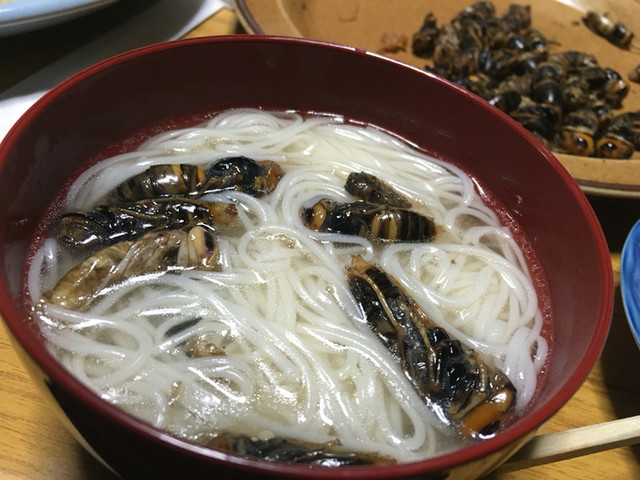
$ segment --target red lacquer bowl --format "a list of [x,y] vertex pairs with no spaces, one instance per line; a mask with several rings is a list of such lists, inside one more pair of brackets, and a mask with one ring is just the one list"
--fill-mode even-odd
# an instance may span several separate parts
[[[1,262],[0,292],[1,312],[23,361],[46,396],[57,405],[85,445],[125,478],[183,478],[191,480],[217,478],[342,478],[370,480],[388,478],[467,478],[480,476],[504,461],[575,393],[594,364],[606,339],[613,306],[613,281],[608,249],[597,219],[581,191],[557,160],[520,126],[468,92],[418,69],[356,49],[297,39],[246,36],[194,39],[152,46],[118,56],[87,69],[50,91],[17,122],[0,147]],[[135,419],[100,399],[74,378],[48,353],[23,301],[23,271],[30,241],[45,209],[65,183],[86,162],[100,154],[135,145],[136,136],[183,124],[208,112],[244,106],[334,113],[387,128],[438,156],[450,160],[467,170],[521,228],[548,282],[553,333],[549,363],[530,408],[494,438],[430,460],[387,467],[311,468],[249,460],[198,447],[174,438]]]

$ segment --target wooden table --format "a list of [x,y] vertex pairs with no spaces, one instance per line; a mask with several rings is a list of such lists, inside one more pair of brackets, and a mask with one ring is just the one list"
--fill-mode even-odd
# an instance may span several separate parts
[[[0,478],[4,480],[117,480],[115,476],[92,457],[72,438],[42,399],[22,366],[7,337],[6,330],[3,324],[0,328]],[[630,334],[622,306],[618,284],[616,279],[615,308],[610,334],[601,358],[575,396],[542,428],[541,433],[560,431],[640,414],[640,352]],[[77,20],[63,26],[0,40],[0,92],[84,42],[88,38],[116,23],[130,13],[130,9],[139,8],[142,2],[120,2],[117,8]],[[563,479],[640,479],[640,445],[607,451],[519,471],[493,475],[494,480]],[[640,215],[640,200],[594,197],[589,199],[601,221],[609,242],[614,270],[618,276],[620,252],[627,233]],[[188,37],[237,33],[243,33],[235,14],[225,8],[189,33]]]

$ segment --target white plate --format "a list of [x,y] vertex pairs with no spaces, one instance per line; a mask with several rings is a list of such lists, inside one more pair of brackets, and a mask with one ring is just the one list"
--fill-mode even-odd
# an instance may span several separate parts
[[116,2],[118,0],[5,0],[0,2],[0,37],[4,37],[43,28],[70,20]]

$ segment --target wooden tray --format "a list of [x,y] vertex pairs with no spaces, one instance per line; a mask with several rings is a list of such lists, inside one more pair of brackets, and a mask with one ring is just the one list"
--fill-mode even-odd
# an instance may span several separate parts
[[[409,39],[420,27],[426,14],[433,11],[440,25],[447,23],[461,10],[471,4],[473,0],[243,0],[234,0],[237,14],[244,28],[251,33],[301,37],[347,45],[375,52],[380,50],[382,35],[400,33]],[[596,56],[600,65],[613,68],[627,80],[627,74],[640,64],[640,0],[524,0],[520,2],[512,0],[493,0],[497,13],[501,15],[511,3],[529,4],[532,12],[532,27],[541,31],[552,44],[550,51],[581,50]],[[558,159],[577,181],[585,192],[598,195],[640,198],[640,152],[636,152],[631,160],[608,160],[555,153]],[[587,29],[581,19],[588,10],[609,14],[610,18],[620,21],[637,36],[630,51],[621,50]],[[630,92],[623,104],[622,111],[640,110],[640,84],[629,82]],[[384,53],[390,57],[423,68],[429,61],[412,55],[409,49],[395,53]]]

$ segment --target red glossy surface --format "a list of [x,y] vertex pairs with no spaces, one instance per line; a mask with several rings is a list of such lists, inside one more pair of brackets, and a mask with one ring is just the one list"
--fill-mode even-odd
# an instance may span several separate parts
[[[188,40],[149,47],[108,60],[75,76],[49,93],[20,120],[0,147],[0,201],[3,206],[0,228],[1,312],[35,378],[49,392],[86,441],[105,461],[127,478],[208,478],[233,472],[236,479],[243,471],[247,478],[256,478],[259,471],[274,478],[409,478],[429,472],[429,478],[474,476],[496,465],[570,398],[585,378],[599,354],[607,334],[613,305],[613,282],[608,250],[597,220],[582,192],[555,158],[514,122],[472,95],[416,69],[354,49],[292,39],[238,36]],[[539,261],[548,283],[550,307],[553,314],[553,348],[545,379],[529,412],[493,439],[429,461],[389,467],[368,467],[333,470],[271,465],[234,458],[178,441],[133,419],[98,398],[72,378],[46,352],[24,308],[21,293],[24,262],[29,242],[44,210],[71,175],[86,161],[136,132],[213,110],[258,105],[266,108],[329,112],[367,121],[397,133],[437,155],[453,160],[471,173],[520,228]]]

